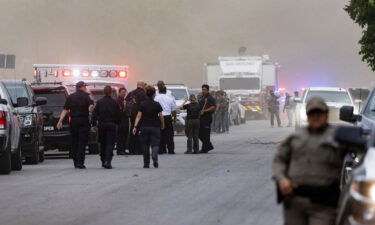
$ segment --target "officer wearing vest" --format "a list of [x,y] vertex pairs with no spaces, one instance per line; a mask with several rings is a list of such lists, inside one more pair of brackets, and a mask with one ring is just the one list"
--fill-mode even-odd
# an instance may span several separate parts
[[318,97],[314,97],[307,102],[306,109],[308,120],[308,127],[302,129],[289,136],[280,146],[273,161],[273,175],[278,187],[279,202],[283,202],[285,224],[290,225],[335,225],[336,209],[340,193],[339,185],[342,166],[345,155],[350,151],[356,150],[339,145],[334,139],[336,129],[328,124],[328,115],[329,109],[324,100]]
[[200,119],[200,114],[202,109],[198,102],[197,101],[196,97],[193,93],[189,98],[190,103],[186,104],[188,100],[185,100],[183,104],[180,106],[180,110],[185,110],[187,111],[187,115],[185,125],[185,133],[187,137],[187,150],[184,154],[192,154],[194,149],[194,154],[199,154],[199,141]]

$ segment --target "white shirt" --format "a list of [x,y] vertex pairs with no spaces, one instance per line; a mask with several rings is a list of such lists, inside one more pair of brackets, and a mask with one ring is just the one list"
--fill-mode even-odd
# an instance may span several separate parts
[[[167,90],[167,95],[174,98],[171,91],[169,90]],[[160,95],[160,94],[157,88],[156,89],[156,96]]]
[[162,107],[163,111],[162,112],[163,116],[167,116],[171,115],[171,113],[177,109],[176,101],[175,101],[174,97],[172,97],[167,94],[160,94],[156,96],[154,100],[159,103]]

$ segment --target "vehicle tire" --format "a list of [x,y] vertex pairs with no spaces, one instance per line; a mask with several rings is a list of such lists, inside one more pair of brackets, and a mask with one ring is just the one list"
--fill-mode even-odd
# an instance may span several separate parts
[[16,152],[16,153],[11,156],[11,164],[12,170],[14,170],[18,171],[22,170],[22,152],[20,148],[18,148]]
[[25,157],[25,160],[27,164],[31,164],[35,165],[38,164],[40,159],[39,158],[40,154],[39,156],[39,144],[37,140],[34,145],[35,145],[33,149],[33,151],[31,155],[32,156]]
[[11,170],[11,152],[10,147],[7,147],[7,148],[4,153],[0,155],[0,174],[10,174]]
[[90,144],[88,147],[88,151],[90,155],[93,154],[99,154],[99,150],[100,148],[99,144]]

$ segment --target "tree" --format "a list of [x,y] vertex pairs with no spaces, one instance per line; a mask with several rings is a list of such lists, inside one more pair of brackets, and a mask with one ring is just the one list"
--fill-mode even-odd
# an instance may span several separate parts
[[362,60],[370,66],[373,71],[375,71],[375,0],[350,0],[350,3],[344,8],[349,14],[352,19],[363,29],[363,35],[359,43],[361,47],[359,54],[362,55]]

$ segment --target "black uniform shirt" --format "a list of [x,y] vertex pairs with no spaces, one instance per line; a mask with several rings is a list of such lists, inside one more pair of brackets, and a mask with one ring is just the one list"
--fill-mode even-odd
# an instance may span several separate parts
[[142,112],[141,126],[146,127],[160,127],[160,124],[159,113],[163,111],[163,110],[160,104],[152,99],[148,99],[141,104],[139,108],[139,112]]
[[[216,100],[209,94],[205,96],[200,97],[199,103],[202,109],[207,109],[213,106],[216,106]],[[213,112],[205,112],[201,117],[201,119],[208,119],[212,118],[212,116]],[[207,102],[206,100],[207,98]]]
[[133,102],[132,107],[129,112],[130,116],[135,117],[138,111],[139,107],[147,98],[147,96],[145,90],[141,88],[136,88],[136,89],[130,92],[125,98],[126,102]]
[[76,92],[68,96],[68,97],[65,103],[64,108],[65,110],[69,110],[69,114],[72,119],[77,118],[88,118],[89,114],[89,106],[94,104],[88,93],[85,92],[80,90],[77,90]]
[[99,100],[98,101],[93,112],[91,122],[93,126],[96,126],[97,121],[99,121],[99,123],[108,122],[119,123],[120,119],[120,108],[117,102],[110,96],[105,96]]
[[187,110],[187,115],[186,120],[199,119],[201,110],[202,109],[198,102],[192,102],[183,106],[183,109]]
[[120,98],[120,96],[117,101],[119,105],[120,111],[120,117],[121,121],[129,120],[128,119],[129,116],[127,111],[126,108],[125,100],[124,98]]

